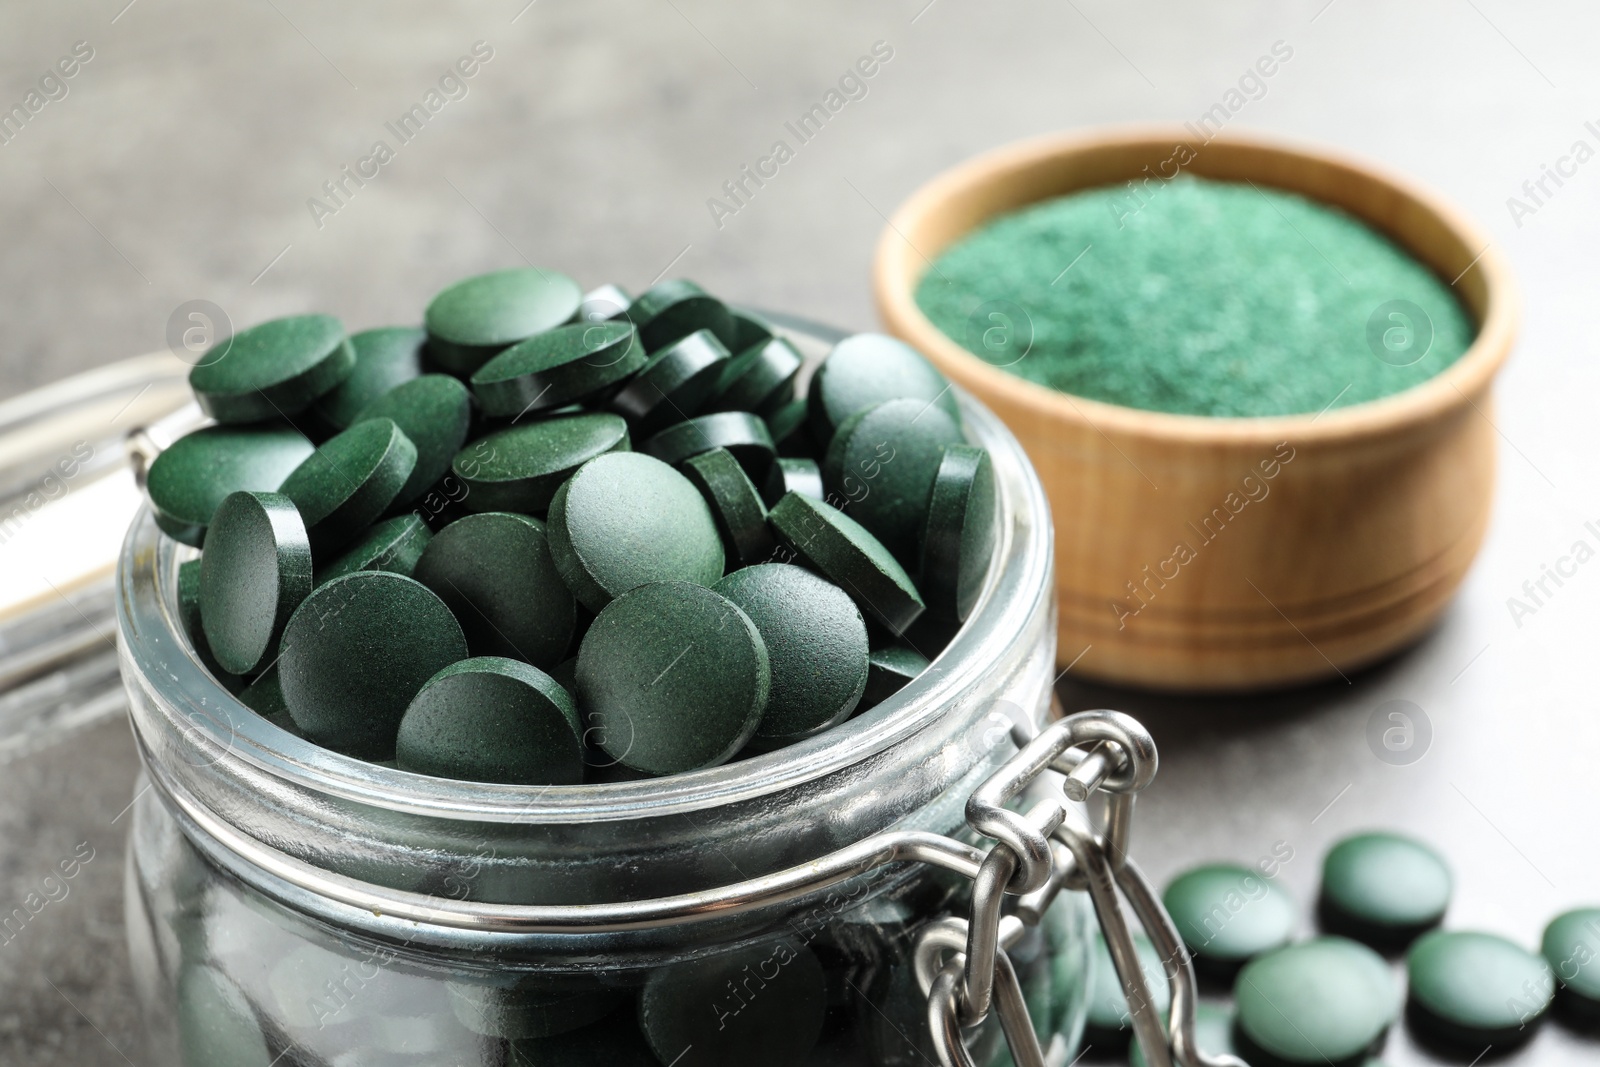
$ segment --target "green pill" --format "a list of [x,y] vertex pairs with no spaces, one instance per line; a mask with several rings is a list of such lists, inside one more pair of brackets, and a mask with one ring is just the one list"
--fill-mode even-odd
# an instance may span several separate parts
[[1600,1021],[1600,908],[1581,908],[1558,915],[1545,929],[1541,946],[1543,955],[1560,985],[1558,996],[1560,1005],[1574,1017],[1592,1024]]
[[618,320],[624,318],[633,300],[626,290],[614,284],[606,283],[582,295],[577,320],[584,323],[594,323]]
[[232,1067],[270,1067],[276,1061],[269,1053],[264,1035],[249,1000],[234,982],[216,968],[205,965],[192,965],[185,968],[178,983],[177,1000],[177,1022],[182,1059],[186,1067],[202,1067],[206,1065],[228,1065]]
[[244,683],[240,678],[224,670],[211,652],[201,624],[200,578],[201,572],[201,559],[197,558],[179,564],[177,588],[178,621],[191,643],[198,659],[215,680],[231,691],[237,692]]
[[[1200,1051],[1210,1056],[1227,1055],[1239,1055],[1233,1039],[1234,1017],[1231,1010],[1206,1003],[1198,1003],[1195,1012],[1195,1030],[1196,1044]],[[1135,1040],[1132,1044],[1129,1058],[1131,1067],[1148,1067],[1141,1048]]]
[[775,456],[775,449],[765,422],[757,416],[746,412],[725,412],[697,417],[674,425],[649,438],[642,447],[642,451],[672,465],[717,448],[724,449],[733,455],[750,477],[763,479]]
[[533,517],[511,513],[493,512],[469,515],[450,523],[431,538],[412,575],[446,603],[461,625],[472,655],[517,658],[542,668],[552,667],[564,657],[573,636],[576,614],[575,601],[552,561],[545,524]]
[[848,718],[857,705],[866,686],[868,669],[868,640],[865,624],[854,602],[839,587],[799,567],[785,564],[766,564],[747,567],[727,575],[712,588],[745,612],[760,634],[768,654],[772,679],[769,700],[751,744],[760,748],[776,748],[814,735]]
[[807,400],[812,433],[819,442],[830,442],[835,431],[851,415],[889,400],[908,399],[932,403],[953,420],[959,421],[959,410],[951,386],[941,373],[917,351],[899,340],[878,334],[856,334],[839,342],[818,368],[810,384]]
[[729,360],[717,393],[706,406],[713,411],[747,411],[765,415],[775,411],[793,400],[795,379],[803,363],[802,357],[790,342],[781,338],[770,338],[745,349],[734,349],[738,354]]
[[925,611],[925,604],[911,579],[886,548],[861,525],[829,505],[793,491],[778,501],[769,514],[769,522],[780,541],[797,554],[804,562],[849,594],[863,611],[898,636]]
[[756,626],[734,603],[703,585],[673,580],[640,586],[610,602],[598,615],[580,645],[576,678],[588,739],[625,766],[651,774],[668,775],[723,763],[745,746],[755,732],[768,703],[772,674],[767,650]]
[[433,534],[419,515],[407,514],[382,521],[369,528],[340,556],[316,572],[316,584],[321,584],[347,574],[365,570],[383,570],[410,576]]
[[802,399],[789,402],[764,415],[773,441],[783,455],[810,458],[818,451],[808,429],[807,420],[808,416],[807,401]]
[[239,701],[278,727],[299,736],[299,732],[288,712],[282,693],[280,677],[275,665],[263,672],[237,694]]
[[427,374],[397,386],[363,409],[357,417],[356,423],[377,419],[391,419],[415,449],[415,461],[410,473],[390,505],[394,508],[402,507],[418,499],[449,470],[451,462],[466,440],[472,417],[472,401],[467,389],[456,379],[447,375]]
[[726,558],[733,566],[748,566],[770,559],[776,546],[767,522],[767,509],[755,487],[739,463],[728,450],[716,448],[683,461],[679,469],[703,496],[710,509],[723,543]]
[[348,338],[356,360],[350,374],[336,387],[315,402],[312,410],[334,433],[346,429],[355,422],[360,411],[392,389],[422,374],[422,354],[427,335],[422,329],[413,327],[386,327],[355,333]]
[[1423,932],[1441,922],[1450,903],[1453,884],[1449,867],[1435,851],[1413,838],[1386,832],[1371,832],[1348,837],[1336,844],[1324,858],[1319,906],[1324,928],[1378,947],[1405,945]]
[[957,422],[934,404],[921,400],[892,400],[852,414],[833,436],[822,465],[825,485],[846,500],[845,511],[880,539],[896,558],[916,564],[919,541],[928,522],[930,498],[947,445],[965,443]]
[[890,645],[872,651],[869,656],[867,685],[860,704],[862,708],[872,707],[893,695],[929,667],[929,659],[915,649],[901,645]]
[[725,347],[732,348],[737,339],[732,315],[726,306],[695,283],[685,279],[669,279],[653,286],[640,294],[628,309],[628,316],[636,325],[647,349],[653,352],[700,330],[709,330]]
[[763,497],[768,506],[773,505],[788,492],[797,492],[819,501],[825,500],[826,496],[820,468],[815,461],[803,458],[779,457],[769,468],[764,482]]
[[639,1028],[636,1006],[630,1001],[603,1019],[579,1029],[549,1037],[517,1040],[512,1043],[507,1067],[662,1067]]
[[1192,869],[1172,880],[1163,895],[1163,902],[1199,968],[1225,975],[1253,957],[1288,944],[1295,930],[1296,912],[1293,900],[1282,887],[1250,868],[1229,864],[1211,864]]
[[314,447],[300,432],[285,426],[211,426],[183,436],[153,459],[147,475],[146,488],[157,525],[172,538],[192,546],[201,546],[212,515],[225,497],[237,491],[277,492],[286,477],[314,451]]
[[1276,1062],[1294,1065],[1340,1064],[1374,1052],[1399,1012],[1399,994],[1387,964],[1376,952],[1356,942],[1337,937],[1325,937],[1271,952],[1250,962],[1240,972],[1234,988],[1239,1032],[1245,1040],[1244,1058],[1259,1063],[1251,1054],[1257,1049]]
[[1485,1044],[1505,1048],[1527,1041],[1548,1010],[1555,994],[1555,976],[1545,959],[1504,938],[1487,933],[1434,931],[1418,939],[1406,956],[1411,1023],[1431,1037],[1450,1044],[1481,1049]]
[[429,351],[441,367],[461,377],[470,375],[500,351],[527,338],[568,322],[578,310],[582,296],[574,280],[556,272],[534,268],[516,268],[483,274],[457,282],[437,294],[426,308],[425,319]]
[[550,505],[548,531],[551,553],[559,572],[581,604],[597,613],[615,597],[649,582],[680,581],[709,586],[722,576],[725,562],[721,538],[710,510],[698,491],[684,476],[653,457],[631,452],[611,452],[588,462],[559,489]]
[[650,974],[639,997],[640,1026],[660,1063],[689,1067],[798,1067],[805,1062],[821,1036],[827,1007],[826,982],[821,964],[808,946],[786,937],[760,942],[732,951],[665,967]]
[[[1084,1040],[1090,1044],[1116,1049],[1125,1047],[1132,1032],[1132,1011],[1103,935],[1097,931],[1091,951],[1089,993]],[[1135,932],[1133,939],[1140,965],[1151,999],[1141,1010],[1154,1010],[1165,1028],[1171,1004],[1170,988],[1161,957],[1147,936]]]
[[243,331],[214,345],[191,371],[188,380],[202,410],[220,423],[247,423],[295,415],[340,384],[353,370],[356,358],[339,319],[326,315],[302,315],[271,320]]
[[452,1010],[463,1026],[475,1033],[517,1041],[545,1039],[581,1030],[610,1015],[617,1009],[622,996],[612,991],[550,992],[516,986],[497,986],[456,981],[446,984]]
[[730,307],[729,311],[733,326],[733,338],[729,346],[732,351],[742,352],[775,336],[773,326],[762,316],[750,310]]
[[396,758],[399,769],[436,777],[508,784],[543,785],[579,784],[584,776],[578,712],[570,694],[547,674],[521,661],[496,657],[466,659],[446,667],[428,681],[411,702],[398,728]]
[[510,511],[540,514],[546,512],[557,490],[577,469],[590,460],[613,451],[626,451],[631,447],[626,420],[611,413],[584,413],[556,416],[496,431],[465,447],[452,462],[452,471],[468,488],[462,503],[472,511]]
[[976,603],[988,572],[996,537],[996,490],[992,465],[986,450],[965,444],[948,444],[937,469],[927,507],[927,516],[920,540],[920,586],[928,602],[930,613],[963,623]]
[[699,330],[654,353],[640,372],[613,397],[610,404],[612,410],[638,422],[641,432],[648,435],[696,414],[715,389],[724,371],[729,351],[709,330]]
[[472,389],[487,416],[510,417],[557,408],[592,396],[636,374],[647,362],[646,351],[630,322],[580,322],[531,337],[497,355],[471,375]]
[[290,616],[312,590],[311,550],[304,525],[292,502],[282,494],[237,492],[224,499],[213,517],[200,567],[200,610],[202,627],[211,653],[223,669],[238,676],[252,673],[272,658]]
[[307,738],[334,751],[372,761],[393,759],[399,722],[415,695],[435,673],[469,655],[461,627],[442,600],[420,583],[406,576],[380,571],[360,571],[321,585],[299,605],[285,630],[279,670],[284,699],[295,722]]
[[336,551],[383,514],[407,482],[416,463],[417,450],[393,420],[381,418],[359,422],[323,444],[286,478],[279,490],[294,502],[305,522],[313,544],[319,553]]

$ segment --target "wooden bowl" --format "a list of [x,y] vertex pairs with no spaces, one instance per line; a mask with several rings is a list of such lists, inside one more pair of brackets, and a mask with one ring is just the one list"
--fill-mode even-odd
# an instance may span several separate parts
[[[889,331],[915,346],[1008,423],[1029,453],[1051,498],[1055,522],[1060,664],[1091,678],[1156,688],[1216,690],[1277,686],[1348,674],[1419,638],[1439,617],[1479,548],[1492,506],[1496,444],[1489,388],[1513,341],[1520,310],[1509,270],[1486,236],[1452,207],[1411,182],[1335,153],[1231,134],[1200,142],[1187,128],[1158,126],[1090,131],[1029,140],[975,158],[931,180],[897,210],[878,244],[874,272],[876,302]],[[1316,415],[1254,418],[1214,418],[1143,411],[1067,395],[996,369],[938,330],[914,303],[915,286],[933,258],[991,217],[1078,189],[1145,178],[1188,154],[1184,173],[1281,188],[1342,209],[1389,236],[1453,286],[1479,329],[1471,348],[1443,373],[1402,393]]]

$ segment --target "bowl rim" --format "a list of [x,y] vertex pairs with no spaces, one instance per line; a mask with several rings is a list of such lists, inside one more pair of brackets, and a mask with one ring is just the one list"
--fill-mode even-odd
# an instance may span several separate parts
[[[1005,144],[965,160],[924,182],[894,211],[880,235],[873,262],[873,288],[879,312],[888,329],[931,357],[948,373],[955,373],[986,405],[1023,410],[1036,417],[1126,437],[1181,444],[1264,446],[1291,438],[1297,443],[1313,444],[1389,434],[1442,418],[1468,405],[1488,419],[1473,398],[1484,394],[1509,353],[1521,318],[1521,300],[1507,261],[1487,234],[1460,209],[1437,192],[1382,165],[1344,151],[1263,133],[1223,131],[1195,147],[1195,134],[1181,123],[1107,125],[1047,134]],[[909,238],[957,196],[1038,165],[1112,147],[1167,148],[1185,143],[1198,153],[1215,146],[1303,159],[1360,174],[1428,212],[1465,247],[1483,249],[1455,281],[1474,269],[1483,272],[1485,310],[1472,343],[1457,361],[1431,378],[1392,395],[1317,413],[1264,416],[1212,416],[1143,410],[1058,391],[991,366],[944,333],[925,316],[915,300],[916,285],[943,247],[928,254]],[[1413,255],[1415,250],[1371,220],[1342,207]],[[1300,191],[1264,177],[1264,181],[1288,192]]]

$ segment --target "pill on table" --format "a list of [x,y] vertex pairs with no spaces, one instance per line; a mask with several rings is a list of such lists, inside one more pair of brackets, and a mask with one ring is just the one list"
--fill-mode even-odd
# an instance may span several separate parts
[[1555,991],[1555,976],[1545,959],[1498,935],[1476,932],[1435,931],[1418,938],[1409,951],[1406,962],[1409,990],[1409,1018],[1414,1028],[1439,1041],[1477,1052],[1489,1044],[1503,1050],[1530,1039],[1552,1003]]
[[[806,1061],[822,1032],[826,1010],[826,982],[822,966],[808,945],[783,936],[657,969],[646,981],[639,1000],[640,1026],[661,1064],[677,1063],[679,1067],[796,1067]],[[753,974],[763,983],[741,996]]]
[[678,469],[700,492],[709,506],[722,539],[728,566],[747,566],[769,560],[776,546],[767,522],[767,509],[753,483],[733,455],[724,448],[715,448],[684,461]]
[[180,542],[201,547],[209,521],[222,499],[236,491],[276,492],[287,476],[311,454],[315,447],[298,431],[285,425],[210,426],[182,436],[153,460],[147,474],[146,487],[155,521],[164,532]]
[[[1195,1012],[1195,1044],[1200,1051],[1208,1056],[1239,1055],[1233,1039],[1234,1015],[1230,1009],[1207,1003],[1198,1003]],[[1130,1056],[1131,1067],[1149,1067],[1141,1048],[1136,1040],[1132,1045]],[[1370,1062],[1366,1067],[1374,1067]]]
[[862,709],[872,707],[893,695],[928,668],[930,662],[926,656],[914,649],[903,645],[889,645],[872,651],[869,655],[867,684],[860,703]]
[[459,376],[469,376],[498,352],[533,335],[569,322],[580,306],[581,294],[575,281],[557,272],[530,267],[503,270],[467,278],[442,290],[428,303],[424,323],[429,337],[428,351],[441,367]]
[[730,358],[715,395],[705,404],[708,411],[747,411],[762,415],[770,414],[794,399],[794,382],[803,363],[801,355],[788,340],[780,338],[771,338],[744,349],[733,349],[737,354]]
[[768,506],[776,503],[786,492],[797,492],[821,501],[826,499],[820,468],[814,460],[794,457],[779,457],[769,468],[764,483],[763,498]]
[[301,315],[270,320],[216,342],[190,371],[189,381],[202,410],[220,423],[244,423],[293,416],[339,385],[352,372],[356,358],[339,319],[326,315]]
[[472,390],[488,416],[511,417],[558,408],[600,393],[638,372],[649,360],[633,326],[626,321],[592,323],[582,322],[540,333],[496,355],[471,376]]
[[700,330],[710,330],[725,347],[732,348],[737,339],[731,314],[726,306],[695,283],[686,279],[669,279],[651,287],[639,295],[628,309],[628,316],[638,328],[647,349],[654,352]]
[[614,284],[606,283],[587,292],[582,295],[576,321],[583,323],[594,323],[617,320],[624,317],[633,300],[626,290]]
[[324,443],[286,478],[279,490],[294,502],[306,524],[312,543],[320,555],[335,552],[383,514],[408,480],[417,460],[416,448],[392,420],[383,418],[359,422]]
[[1209,864],[1183,872],[1168,885],[1162,899],[1198,968],[1224,976],[1251,958],[1288,944],[1295,930],[1296,910],[1292,898],[1279,884],[1263,877],[1257,870],[1231,864]]
[[200,567],[200,616],[208,647],[222,669],[237,675],[250,674],[272,659],[291,614],[312,590],[311,548],[303,522],[291,499],[276,493],[237,492],[224,499],[213,517]]
[[[1133,1014],[1103,934],[1096,930],[1090,950],[1089,992],[1084,1037],[1086,1043],[1110,1050],[1125,1048],[1132,1033]],[[1161,957],[1147,936],[1137,932],[1132,936],[1150,999],[1140,1011],[1154,1010],[1164,1029],[1171,1003],[1170,988]]]
[[551,667],[565,657],[575,626],[575,601],[552,560],[545,523],[530,516],[499,511],[468,515],[449,524],[431,538],[412,575],[441,598],[460,623],[472,655],[507,657],[522,660],[541,668]]
[[965,443],[958,423],[941,409],[927,401],[902,399],[883,402],[853,414],[840,426],[829,445],[822,466],[825,487],[845,500],[845,512],[869,530],[900,560],[916,567],[918,543],[927,523],[930,497],[947,445]]
[[315,580],[318,585],[350,573],[363,570],[383,570],[410,576],[433,534],[417,514],[405,514],[381,521],[362,532],[344,553],[326,565],[316,569]]
[[1548,924],[1543,935],[1541,949],[1559,984],[1556,1003],[1573,1018],[1591,1025],[1600,1021],[1600,906],[1571,910],[1558,916]]
[[581,603],[596,613],[615,597],[648,582],[680,581],[709,586],[723,576],[725,558],[721,538],[709,507],[696,488],[680,473],[653,457],[631,452],[611,452],[585,463],[557,492],[549,508],[548,534],[552,556],[563,579]]
[[728,358],[728,349],[709,330],[699,330],[653,353],[638,374],[618,391],[610,402],[611,410],[638,421],[642,435],[652,434],[673,423],[695,415],[716,387]]
[[627,767],[657,775],[674,774],[723,763],[741,749],[754,734],[768,703],[771,685],[770,659],[758,629],[736,605],[707,587],[679,580],[642,585],[614,599],[599,613],[580,646],[576,676],[584,727],[593,743]]
[[867,615],[877,620],[894,634],[900,634],[925,611],[925,604],[908,574],[887,550],[869,531],[837,509],[799,493],[789,492],[769,512],[769,523],[780,541],[796,553],[808,565],[848,593]]
[[971,445],[947,444],[936,472],[927,507],[927,518],[920,537],[920,588],[928,602],[930,614],[964,623],[980,595],[990,564],[996,537],[996,491],[992,465],[986,450]]
[[954,420],[960,421],[956,397],[944,376],[917,351],[899,340],[879,334],[863,333],[842,339],[822,362],[811,381],[807,398],[812,431],[818,442],[830,442],[835,431],[850,415],[888,400],[911,399],[933,404]]
[[1325,929],[1380,947],[1400,947],[1442,921],[1452,897],[1452,875],[1444,860],[1433,849],[1409,837],[1389,832],[1370,832],[1341,839],[1328,853],[1323,862],[1319,908]]
[[578,713],[571,695],[543,671],[519,660],[481,656],[460,661],[436,673],[413,698],[400,723],[396,745],[396,759],[399,769],[436,777],[509,784],[540,785],[578,784],[584,776]]
[[390,505],[390,509],[399,509],[419,498],[449,470],[451,462],[466,440],[472,417],[472,402],[470,394],[460,381],[447,375],[427,374],[399,385],[371,403],[359,413],[356,423],[385,418],[392,420],[415,449],[415,460],[411,472]]
[[425,331],[415,327],[384,327],[351,334],[349,339],[355,358],[353,369],[341,383],[314,403],[313,411],[333,433],[346,429],[355,422],[361,409],[397,386],[422,374],[422,355],[426,337]]
[[461,627],[443,601],[415,579],[383,571],[360,571],[323,584],[302,602],[286,628],[278,666],[284,697],[295,723],[308,739],[335,751],[367,760],[393,759],[399,722],[414,696],[435,673],[469,654]]
[[772,679],[769,700],[751,744],[760,749],[774,748],[812,736],[846,719],[858,704],[868,679],[868,643],[866,627],[858,607],[840,587],[804,569],[789,564],[764,564],[742,568],[724,577],[713,588],[743,611],[760,633],[768,655]]
[[705,415],[675,424],[653,435],[643,443],[640,450],[674,466],[689,458],[717,448],[725,449],[737,460],[751,479],[764,479],[776,453],[766,423],[758,416],[742,411]]
[[1345,1063],[1375,1051],[1399,1011],[1399,994],[1387,963],[1373,949],[1340,937],[1323,937],[1268,953],[1250,962],[1240,971],[1234,987],[1239,1033],[1244,1040],[1241,1054],[1252,1063],[1266,1057],[1251,1056],[1256,1049],[1280,1063],[1318,1065]]
[[452,470],[468,490],[461,503],[472,511],[511,511],[543,515],[559,487],[584,463],[608,452],[629,450],[630,440],[626,421],[615,413],[587,412],[541,419],[495,431],[466,446],[452,461]]

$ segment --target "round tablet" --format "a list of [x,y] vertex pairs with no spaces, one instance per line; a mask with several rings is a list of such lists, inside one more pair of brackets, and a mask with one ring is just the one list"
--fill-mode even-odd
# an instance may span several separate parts
[[299,736],[298,730],[289,714],[282,694],[281,681],[277,669],[273,666],[263,672],[237,694],[238,701],[280,728]]
[[201,409],[220,423],[239,423],[286,417],[301,411],[342,382],[353,370],[356,357],[339,320],[329,315],[302,315],[269,320],[218,342],[190,372],[189,381]]
[[231,493],[241,491],[275,492],[286,478],[315,448],[299,431],[283,426],[258,425],[254,426],[210,426],[185,435],[159,454],[150,465],[145,484],[157,525],[172,538],[195,547],[201,546],[211,517],[222,500]]
[[464,279],[439,292],[427,306],[424,323],[429,337],[429,351],[441,366],[457,375],[468,376],[504,348],[569,321],[577,311],[582,297],[577,284],[561,273],[531,267],[502,270]]
[[[1198,1049],[1209,1056],[1239,1055],[1233,1039],[1234,1018],[1232,1010],[1207,1003],[1198,1003],[1195,1012],[1195,1036]],[[1135,1041],[1132,1045],[1130,1056],[1131,1067],[1148,1067],[1141,1046]],[[1374,1067],[1370,1063],[1365,1067]]]
[[825,485],[846,500],[845,511],[878,537],[897,558],[916,564],[919,540],[928,521],[930,497],[947,445],[965,443],[957,422],[938,407],[925,400],[891,400],[856,413],[841,425],[831,441],[822,466]]
[[[1102,933],[1096,931],[1091,948],[1089,992],[1084,1039],[1087,1043],[1118,1048],[1126,1045],[1132,1032],[1132,1017],[1120,978]],[[1164,1027],[1169,1013],[1171,1001],[1170,987],[1160,955],[1146,935],[1135,932],[1133,938],[1140,965],[1150,996],[1149,1007],[1154,1008]]]
[[616,598],[600,612],[580,645],[576,677],[585,728],[591,742],[628,767],[656,775],[679,773],[726,762],[751,739],[768,704],[772,676],[767,651],[756,627],[736,605],[704,585],[675,581],[645,584]]
[[829,442],[838,426],[852,414],[888,400],[909,399],[932,402],[951,418],[959,421],[959,411],[954,393],[945,377],[917,351],[899,340],[881,334],[865,333],[842,339],[824,360],[811,380],[807,399],[812,432],[818,441]]
[[785,937],[762,941],[732,951],[668,966],[652,973],[641,991],[639,1005],[640,1026],[660,1063],[689,1067],[732,1067],[737,1064],[766,1067],[797,1067],[807,1061],[822,1032],[828,1002],[823,968],[809,946]]
[[641,450],[674,466],[693,456],[718,448],[729,451],[751,478],[764,478],[775,455],[775,449],[765,422],[757,416],[746,412],[723,412],[699,417],[678,423],[650,437]]
[[1590,1021],[1600,1020],[1600,908],[1579,908],[1556,917],[1545,929],[1541,946],[1543,955],[1561,986],[1559,996],[1563,1005],[1575,1015]]
[[640,422],[641,433],[649,434],[694,415],[714,390],[728,358],[728,349],[708,330],[699,330],[654,353],[639,373],[612,398],[610,406],[613,411]]
[[1435,931],[1421,937],[1411,948],[1406,959],[1412,1023],[1442,1041],[1481,1048],[1485,1044],[1507,1046],[1526,1040],[1552,1004],[1556,982],[1548,962],[1507,939],[1487,933]]
[[747,566],[770,559],[776,546],[766,520],[767,509],[746,473],[731,453],[720,447],[685,460],[679,469],[703,496],[710,508],[723,542],[726,558],[731,566]]
[[738,354],[729,360],[717,393],[706,405],[712,411],[748,411],[765,415],[794,400],[795,379],[803,363],[803,358],[790,342],[779,337],[754,343],[749,349],[734,349]]
[[1348,837],[1336,844],[1325,857],[1322,872],[1320,907],[1325,928],[1374,945],[1401,945],[1442,921],[1452,896],[1452,877],[1447,864],[1434,850],[1411,838],[1394,833],[1372,832]]
[[[453,1013],[462,1024],[474,1033],[518,1041],[543,1039],[580,1030],[613,1013],[622,997],[610,990],[548,991],[453,981],[446,984]],[[522,1062],[538,1065],[537,1059]]]
[[1321,1064],[1346,1062],[1373,1050],[1398,1014],[1399,994],[1386,962],[1369,948],[1344,938],[1326,937],[1277,950],[1252,961],[1241,970],[1234,988],[1240,1032],[1247,1042],[1284,1064]]
[[618,415],[600,412],[556,416],[498,430],[474,442],[458,453],[452,463],[452,470],[468,488],[463,504],[473,511],[512,511],[543,515],[559,487],[584,463],[608,452],[629,450],[630,441],[626,421]]
[[773,337],[774,329],[771,323],[763,316],[747,309],[730,307],[729,311],[733,326],[733,338],[729,346],[732,351],[742,352]]
[[1280,886],[1253,869],[1231,864],[1214,864],[1194,868],[1173,879],[1163,895],[1163,902],[1199,967],[1225,973],[1253,957],[1288,944],[1295,930],[1296,912],[1292,897]]
[[593,323],[618,320],[624,317],[633,300],[626,290],[614,284],[606,283],[583,294],[577,316],[578,322]]
[[764,482],[763,495],[764,501],[770,506],[789,492],[797,492],[820,501],[825,500],[825,491],[819,466],[815,461],[803,458],[779,457],[769,468]]
[[270,1067],[275,1061],[268,1050],[265,1038],[248,998],[233,981],[216,968],[204,964],[184,967],[177,989],[177,1027],[183,1063],[188,1064],[226,1064],[241,1067]]
[[383,418],[361,421],[324,443],[286,478],[279,490],[296,504],[318,552],[336,551],[382,514],[405,485],[416,463],[417,449],[392,420]]
[[412,700],[398,728],[396,758],[399,769],[436,777],[509,784],[544,785],[578,784],[584,776],[578,712],[570,694],[543,671],[517,660],[495,657],[466,659],[445,668],[431,678]]
[[422,353],[426,338],[426,332],[417,327],[385,327],[356,333],[349,337],[355,360],[353,369],[343,382],[315,402],[313,410],[335,433],[355,423],[360,410],[397,386],[422,374]]
[[808,430],[807,417],[807,401],[802,399],[789,402],[764,415],[769,427],[769,432],[781,454],[788,456],[799,456],[811,458],[819,451]]
[[226,497],[217,509],[208,532],[208,545],[200,560],[200,616],[209,649],[223,670],[240,675],[251,673],[273,658],[288,619],[312,589],[311,551],[305,528],[292,502],[282,494],[239,492]]
[[924,612],[925,605],[912,580],[885,547],[862,526],[833,507],[793,491],[778,501],[769,514],[769,522],[780,541],[794,551],[803,561],[849,594],[865,613],[877,620],[898,636]]
[[362,409],[356,422],[387,418],[394,423],[415,448],[416,457],[412,470],[390,506],[397,509],[419,498],[448,471],[452,460],[465,443],[472,416],[472,397],[459,380],[447,375],[428,374],[399,385]]
[[611,322],[581,322],[536,335],[496,355],[472,375],[472,388],[487,415],[509,417],[553,409],[594,395],[638,372],[648,360],[645,349],[632,325],[625,321]]
[[987,575],[996,537],[996,489],[991,461],[985,449],[963,444],[947,444],[935,477],[927,507],[927,516],[920,540],[920,587],[928,602],[930,612],[958,622],[965,621],[980,595]]
[[460,623],[473,656],[499,656],[523,660],[542,668],[553,666],[564,657],[575,627],[575,601],[551,559],[545,524],[535,518],[515,513],[490,512],[468,515],[449,524],[431,538],[412,575],[444,600]]
[[325,566],[317,569],[315,578],[318,585],[350,573],[363,570],[383,570],[410,576],[413,572],[417,562],[433,535],[427,525],[417,514],[406,514],[382,521],[365,530],[343,554]]
[[928,668],[931,661],[919,651],[902,645],[890,645],[872,651],[869,656],[867,685],[860,703],[861,709],[872,707],[893,695]]
[[772,675],[770,698],[752,743],[766,749],[809,737],[847,719],[861,698],[867,679],[868,642],[865,624],[854,602],[838,586],[799,567],[783,564],[749,566],[728,575],[712,587],[742,610],[758,630],[767,649]]
[[392,760],[400,719],[416,694],[434,673],[468,656],[465,636],[448,607],[431,590],[409,577],[382,571],[360,571],[321,585],[299,605],[286,628],[278,667],[284,698],[292,718],[308,739],[335,751],[367,760]]
[[631,452],[612,452],[589,461],[558,489],[549,509],[549,542],[556,567],[579,601],[595,613],[626,591],[650,582],[683,581],[708,586],[722,577],[725,561],[721,538],[710,510],[698,491],[684,476],[653,457]]
[[710,330],[723,345],[731,348],[736,341],[733,318],[726,306],[695,283],[686,279],[669,279],[651,287],[639,295],[628,309],[628,316],[637,326],[647,349],[653,352],[699,330]]

